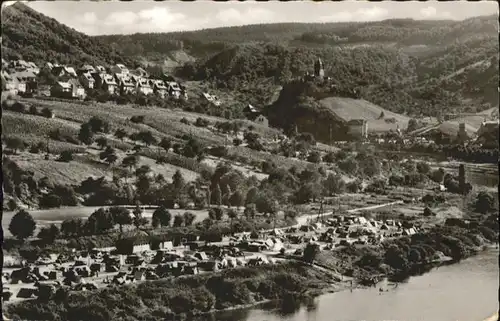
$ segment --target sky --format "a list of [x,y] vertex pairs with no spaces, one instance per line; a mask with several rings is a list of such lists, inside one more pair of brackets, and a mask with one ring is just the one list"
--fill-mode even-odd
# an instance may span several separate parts
[[284,2],[271,1],[267,3],[251,1],[214,2],[209,0],[200,0],[192,2],[170,1],[159,2],[142,0],[123,2],[111,0],[107,1],[44,1],[24,2],[30,7],[64,24],[89,35],[146,33],[144,32],[165,32],[195,30],[209,28],[252,24],[286,22],[302,22],[306,23],[360,21],[374,21],[397,18],[430,19],[446,19],[461,20],[475,16],[498,14],[498,3],[494,1],[469,2],[463,1],[439,2],[435,1],[417,2],[395,2],[389,1],[379,2],[357,1],[325,2],[302,1]]

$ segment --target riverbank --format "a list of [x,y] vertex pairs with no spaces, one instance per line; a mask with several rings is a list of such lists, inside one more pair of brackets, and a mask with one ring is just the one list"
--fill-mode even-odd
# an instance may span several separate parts
[[120,316],[127,315],[129,320],[146,319],[182,320],[189,317],[205,315],[218,311],[242,308],[290,297],[298,301],[321,294],[330,284],[330,274],[296,262],[289,262],[281,264],[257,267],[232,269],[221,272],[151,281],[117,287],[110,287],[90,292],[69,292],[61,289],[49,301],[31,300],[9,305],[6,312],[8,317],[32,320],[34,319],[69,320],[81,319],[98,321],[113,320]]

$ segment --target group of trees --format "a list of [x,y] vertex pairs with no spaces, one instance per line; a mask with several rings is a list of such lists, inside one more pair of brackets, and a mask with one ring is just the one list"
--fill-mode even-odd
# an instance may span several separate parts
[[[78,138],[83,144],[88,145],[92,144],[94,140],[94,134],[100,133],[105,134],[109,133],[110,129],[110,123],[102,119],[97,116],[93,116],[88,122],[82,124],[79,131]],[[104,146],[105,142],[104,138],[99,138],[99,145]]]

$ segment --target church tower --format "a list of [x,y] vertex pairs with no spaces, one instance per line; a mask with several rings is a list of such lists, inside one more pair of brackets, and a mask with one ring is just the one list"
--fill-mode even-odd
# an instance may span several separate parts
[[319,57],[318,59],[314,65],[314,73],[315,77],[324,78],[324,70],[322,61]]

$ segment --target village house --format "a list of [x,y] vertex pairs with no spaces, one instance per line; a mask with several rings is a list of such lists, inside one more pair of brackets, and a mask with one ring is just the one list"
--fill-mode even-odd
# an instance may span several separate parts
[[250,104],[248,104],[243,110],[243,112],[247,118],[252,119],[254,119],[258,116],[259,112],[255,107]]
[[55,66],[54,64],[54,66],[51,70],[53,75],[57,77],[66,77],[70,78],[73,77],[77,77],[76,71],[75,71],[73,67],[59,66]]
[[268,119],[264,116],[261,114],[255,118],[254,122],[258,124],[263,126],[268,127]]
[[153,93],[153,89],[150,85],[147,79],[138,79],[136,83],[136,92],[138,93],[142,93],[146,95],[148,95]]
[[168,92],[167,88],[162,80],[151,80],[150,83],[152,84],[153,90],[154,93],[157,94],[163,98],[168,94]]
[[167,83],[168,92],[170,96],[175,97],[173,98],[178,99],[180,98],[182,93],[179,84],[176,82],[172,81]]
[[79,80],[75,78],[76,79],[71,79],[67,82],[71,85],[72,89],[72,98],[75,98],[82,99],[86,96],[84,87],[82,85]]
[[19,81],[8,73],[2,69],[1,73],[2,89],[3,90],[7,91],[13,94],[17,94],[18,90]]
[[106,73],[106,68],[100,65],[97,65],[95,68],[95,72],[98,73]]
[[119,85],[120,91],[121,94],[132,93],[134,92],[135,88],[135,86],[131,78],[129,77],[118,77],[119,81]]
[[149,74],[146,70],[140,67],[139,67],[132,71],[131,70],[131,74],[133,74],[143,78],[149,78],[150,75]]
[[348,130],[347,134],[350,136],[354,138],[361,139],[367,138],[368,134],[368,128],[367,121],[363,119],[352,119],[347,122]]
[[29,64],[26,61],[22,60],[12,60],[14,61],[10,61],[9,67],[16,70],[17,71],[24,71],[29,68]]
[[220,106],[221,104],[221,103],[217,97],[217,96],[209,94],[204,92],[202,95],[206,100],[210,102],[216,106]]
[[38,74],[40,72],[40,68],[33,62],[28,62],[28,66],[27,70],[33,72],[34,74]]
[[51,97],[64,98],[71,98],[72,96],[72,85],[67,82],[58,82],[52,86],[50,90],[50,93]]
[[99,74],[99,78],[101,79],[100,86],[99,88],[106,91],[111,94],[113,94],[117,92],[119,88],[118,89],[118,84],[113,76],[109,74]]
[[95,80],[89,72],[85,72],[80,75],[80,79],[81,83],[85,89],[94,89],[95,87]]
[[130,71],[129,73],[128,67],[127,69],[123,64],[116,64],[110,68],[111,73],[114,74],[129,75]]
[[86,64],[87,65],[83,65],[80,69],[79,67],[78,74],[92,73],[95,73],[96,71],[94,67],[90,65]]
[[18,92],[25,93],[32,93],[37,89],[37,85],[36,76],[33,72],[29,71],[22,71],[18,72],[11,73],[11,77],[17,79],[17,86]]

